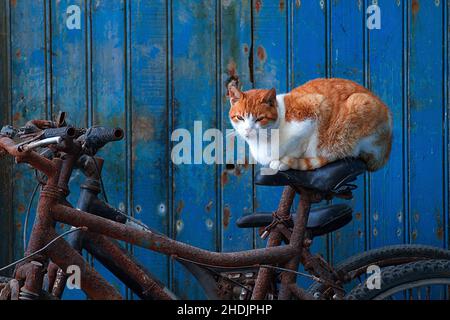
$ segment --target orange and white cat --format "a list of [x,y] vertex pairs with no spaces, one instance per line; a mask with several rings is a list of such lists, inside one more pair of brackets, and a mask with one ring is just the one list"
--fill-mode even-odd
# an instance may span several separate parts
[[[251,90],[243,92],[239,89],[236,79],[231,81],[227,87],[231,105],[229,116],[232,124],[237,133],[247,141],[253,158],[261,164],[268,165],[273,169],[282,171],[290,169],[307,170],[317,169],[331,162],[348,157],[358,157],[366,161],[369,171],[375,171],[386,163],[390,155],[392,136],[392,124],[390,111],[382,101],[367,89],[352,81],[334,78],[335,79],[316,79],[294,89],[290,93],[277,95],[275,89],[267,90]],[[278,157],[274,158],[268,151],[270,147],[271,139],[258,139],[258,132],[270,132],[271,129],[278,129],[279,141]]]

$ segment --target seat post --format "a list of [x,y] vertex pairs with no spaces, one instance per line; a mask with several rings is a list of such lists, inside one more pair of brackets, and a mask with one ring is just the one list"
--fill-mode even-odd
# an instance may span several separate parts
[[292,233],[290,241],[290,244],[300,252],[302,251],[305,233],[310,211],[312,200],[311,196],[310,191],[306,191],[302,190],[299,204],[297,208],[297,216]]
[[[298,254],[290,260],[288,262],[285,266],[286,269],[297,271],[300,263],[300,259],[304,245],[305,233],[311,205],[315,200],[314,194],[310,191],[300,188],[300,202],[297,208],[297,217],[294,223],[294,226],[290,240],[290,245],[298,251]],[[278,299],[283,300],[289,299],[291,292],[290,286],[296,282],[297,274],[290,272],[283,272],[281,280],[281,286]]]
[[[273,270],[266,268],[261,268],[258,273],[252,296],[252,300],[260,300],[265,299],[270,284],[270,280],[273,274]],[[294,189],[290,186],[286,186],[283,191],[277,210],[277,215],[281,218],[288,218],[290,214],[291,207],[296,193]],[[280,246],[282,242],[282,236],[277,230],[273,230],[275,231],[270,233],[266,247],[273,247]]]
[[289,218],[290,214],[291,207],[295,197],[296,192],[295,191],[292,187],[288,186],[286,186],[283,191],[277,210],[277,215],[281,218]]

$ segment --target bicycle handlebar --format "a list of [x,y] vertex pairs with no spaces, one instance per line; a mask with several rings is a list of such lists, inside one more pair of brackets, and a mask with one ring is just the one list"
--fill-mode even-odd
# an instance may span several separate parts
[[[121,140],[124,136],[124,131],[119,128],[93,127],[85,129],[68,126],[57,128],[49,128],[43,129],[33,134],[33,138],[24,142],[16,144],[13,139],[17,136],[19,131],[10,126],[5,126],[0,133],[0,156],[7,153],[16,158],[17,162],[27,162],[31,164],[28,160],[32,158],[34,162],[46,162],[44,161],[37,161],[38,158],[47,159],[44,154],[40,155],[32,151],[38,148],[54,145],[60,150],[67,153],[75,152],[78,154],[87,154],[92,156],[109,142]],[[76,146],[72,149],[70,146]],[[66,140],[69,144],[65,144]],[[39,122],[40,120],[33,120]]]
[[100,149],[108,143],[113,141],[117,141],[123,139],[124,133],[122,129],[118,128],[110,129],[112,128],[98,127],[92,127],[87,129],[85,134],[80,138],[84,139],[83,145],[83,149],[89,152],[91,155],[96,153]]
[[64,139],[67,138],[73,138],[77,137],[77,129],[71,126],[66,126],[68,127],[55,128],[51,128],[43,130],[43,134],[42,136],[44,139],[56,137],[60,137]]

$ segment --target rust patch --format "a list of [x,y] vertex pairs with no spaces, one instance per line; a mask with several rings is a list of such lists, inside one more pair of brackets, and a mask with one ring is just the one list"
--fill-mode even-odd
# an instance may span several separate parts
[[355,215],[356,220],[361,220],[362,216],[363,215],[359,212],[358,211]]
[[279,7],[280,11],[283,11],[285,7],[285,1],[284,0],[280,0],[279,3]]
[[296,2],[295,3],[297,8],[299,8],[301,5],[301,0],[296,0]]
[[246,157],[245,156],[244,168],[247,169],[249,168],[250,164],[249,163],[249,159]]
[[412,14],[415,16],[419,12],[420,8],[419,0],[413,0],[412,3]]
[[249,51],[249,48],[247,44],[246,43],[243,47],[244,49],[244,53],[246,53],[246,55]]
[[136,116],[133,120],[133,140],[142,140],[147,141],[151,140],[154,136],[155,131],[154,126],[154,120],[151,118],[139,116]]
[[417,239],[418,234],[417,230],[415,230],[411,233],[411,237],[413,241],[416,241]]
[[231,211],[228,205],[227,204],[224,208],[223,215],[223,224],[224,228],[227,228],[229,225],[231,213]]
[[228,175],[227,171],[224,171],[221,175],[221,185],[223,186],[227,184],[228,182]]
[[11,0],[11,6],[16,6],[17,2],[17,0]]
[[213,200],[209,201],[207,205],[205,206],[205,210],[209,213],[211,210],[213,205],[213,201],[211,201]]
[[24,213],[26,209],[24,205],[23,204],[19,204],[18,207],[18,212],[20,213]]
[[258,13],[261,9],[262,7],[262,2],[261,0],[257,0],[255,4],[255,8]]
[[237,69],[236,63],[232,60],[228,63],[227,68],[227,72],[230,77],[236,77],[237,75],[236,69]]
[[176,210],[177,216],[180,216],[182,211],[184,207],[184,201],[182,200],[181,199],[178,203]]
[[437,229],[436,236],[437,234],[437,239],[441,241],[442,240],[444,239],[444,234],[443,229],[442,227],[438,227]]
[[18,49],[15,54],[18,59],[20,59],[21,55],[21,51],[22,50]]
[[16,122],[20,120],[21,118],[21,114],[20,112],[16,112],[13,116],[13,121]]
[[265,49],[261,46],[258,46],[257,51],[257,56],[259,60],[264,61],[266,58],[266,53]]

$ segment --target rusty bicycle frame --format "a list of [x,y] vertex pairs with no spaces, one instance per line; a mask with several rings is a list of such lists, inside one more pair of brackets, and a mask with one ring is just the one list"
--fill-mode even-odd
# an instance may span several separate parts
[[[274,223],[269,235],[266,248],[227,253],[213,252],[198,248],[172,239],[156,232],[140,229],[74,208],[65,200],[69,193],[68,184],[76,163],[81,154],[81,147],[73,140],[65,139],[56,146],[61,155],[50,160],[34,151],[22,151],[10,137],[2,136],[0,140],[0,154],[3,149],[15,158],[17,163],[27,163],[47,176],[47,181],[41,190],[34,224],[26,252],[26,256],[41,249],[58,236],[55,227],[57,222],[84,229],[83,234],[90,242],[93,249],[115,262],[115,267],[126,271],[126,277],[130,278],[140,285],[145,295],[157,299],[174,299],[173,295],[156,280],[143,271],[112,239],[119,240],[169,256],[181,262],[186,261],[196,264],[228,269],[250,268],[259,268],[251,299],[265,299],[276,276],[273,266],[282,267],[278,299],[289,299],[293,297],[300,299],[314,299],[311,295],[296,285],[296,271],[301,263],[314,275],[323,279],[335,287],[339,287],[340,282],[332,267],[318,257],[310,255],[309,248],[311,242],[306,229],[311,204],[334,196],[295,186],[285,187],[276,213],[277,221],[293,221],[293,228],[288,228],[286,223]],[[86,261],[80,253],[65,240],[60,238],[44,251],[16,267],[15,278],[23,282],[22,290],[27,294],[38,295],[43,286],[45,268],[59,272],[48,272],[49,281],[56,296],[63,288],[64,270],[73,265],[79,266],[81,271],[81,289],[92,299],[121,299],[121,295]],[[296,193],[301,194],[295,221],[291,219],[291,207]],[[101,167],[103,159],[95,158]]]

